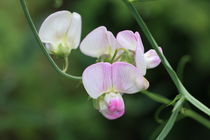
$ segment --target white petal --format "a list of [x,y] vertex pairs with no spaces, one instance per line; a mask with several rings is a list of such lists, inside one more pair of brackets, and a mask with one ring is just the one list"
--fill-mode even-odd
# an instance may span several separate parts
[[132,94],[137,92],[143,89],[145,84],[144,78],[139,69],[138,69],[134,66],[130,64],[123,62],[116,62],[112,64],[112,75],[113,85],[113,89],[115,89],[119,92],[121,93],[125,93]]
[[108,41],[109,43],[110,48],[111,46],[110,51],[112,51],[113,54],[117,48],[122,48],[115,37],[112,32],[108,31],[107,34]]
[[110,46],[108,45],[110,45],[107,37],[107,30],[104,26],[100,26],[102,27],[99,27],[94,30],[87,35],[81,43],[80,48],[81,52],[85,54],[86,55],[93,57],[97,57],[97,58],[99,57],[109,50]]
[[[149,69],[157,67],[161,62],[161,60],[158,55],[154,49],[152,49],[148,51],[144,54],[144,59],[146,63],[147,69]],[[160,50],[162,51],[161,47]]]
[[135,51],[137,46],[140,45],[141,45],[142,48],[143,46],[140,36],[138,32],[134,33],[133,32],[129,30],[124,30],[126,31],[122,31],[117,34],[117,39],[120,44],[122,47],[132,51]]
[[81,31],[82,23],[80,14],[74,12],[73,14],[72,12],[72,17],[68,32],[67,34],[69,42],[72,46],[72,48],[76,49],[79,45],[81,36]]
[[65,35],[69,28],[71,21],[72,14],[68,11],[60,11],[56,12],[47,17],[46,19],[42,24],[39,31],[39,35],[42,42],[46,43],[55,44],[61,38]]
[[90,97],[94,98],[95,99],[102,95],[102,94],[106,92],[112,88],[111,71],[111,64],[107,63],[97,63],[92,65],[88,67],[87,67],[83,73],[82,78],[83,84],[86,90]]
[[137,46],[135,54],[135,59],[136,67],[141,71],[142,75],[145,75],[146,73],[146,63],[144,57],[144,51],[141,46]]

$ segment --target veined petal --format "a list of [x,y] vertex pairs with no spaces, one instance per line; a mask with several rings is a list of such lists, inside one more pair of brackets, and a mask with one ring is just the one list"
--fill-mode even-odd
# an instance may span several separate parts
[[[144,54],[144,58],[146,65],[147,69],[149,69],[157,67],[161,62],[161,60],[158,55],[154,49],[152,49],[148,51]],[[161,51],[162,53],[162,50],[163,49],[159,48]]]
[[135,51],[137,46],[139,46],[143,47],[143,46],[140,36],[138,32],[134,33],[133,32],[129,30],[124,30],[126,31],[122,31],[117,34],[117,39],[121,46],[126,49],[133,51]]
[[45,21],[42,24],[39,31],[39,35],[42,42],[47,43],[49,43],[53,45],[58,41],[65,35],[69,28],[71,21],[72,14],[68,11],[59,11],[57,12],[56,12],[47,17]]
[[143,89],[145,83],[144,78],[140,70],[131,64],[130,64],[123,62],[116,62],[112,64],[112,73],[113,89],[117,90],[118,92],[123,93],[132,94],[137,92]]
[[81,31],[82,23],[80,14],[74,12],[73,14],[72,12],[72,17],[70,25],[67,33],[69,44],[73,45],[72,46],[72,48],[76,49],[79,45],[81,36]]
[[136,49],[135,55],[135,59],[136,67],[140,70],[142,75],[145,75],[146,73],[146,69],[147,67],[144,56],[144,50],[139,46],[137,46]]
[[109,48],[110,48],[108,39],[107,38],[107,30],[104,26],[100,26],[102,27],[99,27],[94,30],[87,35],[81,43],[80,48],[81,52],[85,54],[86,55],[93,57],[97,57],[97,58],[104,54]]
[[112,88],[111,70],[111,64],[107,63],[97,63],[92,65],[88,67],[87,67],[83,73],[82,78],[83,84],[86,90],[90,97],[94,98],[95,99],[102,95],[102,94],[106,92]]

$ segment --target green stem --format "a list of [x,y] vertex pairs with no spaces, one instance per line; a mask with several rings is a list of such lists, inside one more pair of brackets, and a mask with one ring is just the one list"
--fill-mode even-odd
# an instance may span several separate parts
[[68,57],[66,55],[64,58],[64,64],[65,62],[63,72],[66,72],[68,69],[69,64],[68,59]]
[[209,116],[210,116],[210,109],[195,98],[191,95],[190,94],[185,88],[179,79],[176,73],[171,66],[165,56],[161,52],[158,48],[159,47],[157,43],[153,37],[145,23],[135,7],[132,4],[132,3],[127,0],[123,0],[123,1],[126,5],[134,17],[144,33],[146,37],[151,45],[156,51],[160,58],[162,62],[162,63],[167,71],[171,78],[178,90],[180,94],[184,95],[185,98],[192,104],[199,109],[205,113]]
[[[122,57],[123,53],[127,53],[128,55],[129,51],[127,49],[123,48],[120,48],[116,49],[116,50],[111,60],[111,64],[112,63],[116,61],[121,58],[121,55]],[[120,51],[124,51],[117,57],[116,57],[118,52]]]
[[116,56],[118,52],[118,50],[115,50],[115,52],[113,56],[114,57],[112,57],[110,62],[113,63]]
[[165,138],[169,133],[173,127],[173,125],[174,125],[179,114],[181,108],[184,101],[184,97],[182,98],[176,103],[174,107],[171,115],[169,119],[159,135],[156,139],[157,140],[164,140]]
[[182,81],[183,83],[183,77],[184,69],[186,65],[190,60],[191,59],[189,55],[186,55],[182,57],[178,64],[177,69],[177,74],[179,77],[181,82]]
[[45,55],[45,57],[46,55],[48,59],[51,64],[57,72],[63,76],[68,77],[66,78],[77,80],[81,80],[81,77],[77,76],[74,76],[66,73],[61,70],[54,61],[50,55],[47,51],[45,47],[41,41],[39,37],[38,33],[33,22],[27,7],[26,4],[25,0],[20,0],[20,3],[21,5],[25,16],[32,31],[34,35],[37,42],[38,42],[39,46]]
[[171,103],[172,101],[160,95],[156,94],[153,93],[145,90],[146,91],[142,91],[140,92],[147,96],[153,100],[157,102],[162,103],[167,105]]
[[[194,111],[183,107],[181,110],[181,114],[182,114],[187,117],[191,118],[204,125],[205,127],[210,128],[210,121],[205,118]],[[145,91],[140,92],[145,95],[151,99],[155,101],[163,104],[168,105],[173,101],[171,100],[156,93],[155,93],[148,91],[145,92]]]
[[160,106],[155,112],[154,119],[155,117],[156,122],[160,123],[160,124],[164,123],[164,120],[160,118],[160,115],[163,110],[168,106],[164,104]]
[[193,119],[198,122],[202,124],[208,128],[210,129],[210,121],[203,117],[199,115],[199,114],[192,110],[186,108],[182,108],[181,111],[182,114]]

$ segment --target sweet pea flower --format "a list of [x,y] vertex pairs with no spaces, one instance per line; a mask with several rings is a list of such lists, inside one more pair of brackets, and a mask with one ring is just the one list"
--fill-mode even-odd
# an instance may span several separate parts
[[[124,48],[135,52],[135,63],[138,69],[139,68],[144,76],[146,73],[146,69],[149,69],[157,67],[161,62],[161,61],[155,50],[153,49],[150,50],[145,53],[144,52],[144,47],[140,36],[138,32],[134,32],[127,30],[123,31],[122,31],[117,34],[117,39],[121,46]],[[162,50],[160,47],[159,49],[162,51]]]
[[39,31],[39,35],[42,42],[45,43],[47,50],[48,48],[49,53],[59,56],[68,56],[70,53],[72,49],[76,49],[79,46],[81,34],[81,16],[77,13],[74,12],[72,13],[68,11],[58,11],[48,16],[42,24]]
[[116,62],[112,64],[104,62],[100,62],[92,65],[86,68],[84,72],[83,71],[82,79],[84,87],[91,98],[95,99],[97,103],[97,108],[106,118],[111,120],[116,119],[120,117],[124,114],[125,110],[124,103],[122,96],[122,94],[133,94],[142,90],[148,89],[149,85],[148,81],[144,78],[140,70],[131,64],[130,64],[123,62]]
[[80,48],[81,52],[88,56],[89,56],[93,57],[98,58],[102,56],[105,56],[112,57],[116,49],[119,48],[119,44],[116,39],[112,32],[108,31],[107,31],[106,27],[102,26],[100,26],[92,31],[85,37],[81,43]]

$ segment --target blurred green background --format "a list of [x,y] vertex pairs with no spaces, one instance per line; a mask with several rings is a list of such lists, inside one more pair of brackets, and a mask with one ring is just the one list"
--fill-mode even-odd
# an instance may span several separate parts
[[[154,116],[156,110],[161,105],[140,94],[129,96],[125,95],[126,113],[122,118],[112,121],[106,120],[98,111],[94,109],[92,103],[89,99],[81,83],[61,77],[51,66],[39,48],[25,19],[18,0],[1,0],[0,3],[0,140],[105,140],[109,139],[122,140],[142,140],[153,139],[160,124],[155,121]],[[134,4],[140,11],[154,36],[159,44],[163,49],[164,53],[175,69],[181,57],[187,54],[191,56],[191,62],[187,65],[184,75],[184,83],[191,94],[210,107],[210,9],[210,0],[178,0],[174,1],[168,0],[144,0],[144,2],[135,2]],[[83,23],[82,39],[90,31],[99,26],[104,25],[115,34],[122,30],[129,29],[141,32],[138,26],[121,0],[65,0],[61,1],[57,0],[27,0],[28,5],[33,19],[38,29],[45,18],[50,14],[56,11],[64,9],[77,12],[82,15]],[[210,139],[210,130],[195,121],[188,118],[184,118],[176,123],[175,126],[167,138],[169,140],[205,140]],[[162,65],[154,70],[149,70],[146,77],[150,80],[150,86],[149,90],[156,92],[169,98],[173,99],[177,93],[176,89]],[[80,76],[85,67],[95,62],[95,59],[82,55],[78,49],[72,52],[69,58],[70,62],[70,73]],[[170,116],[170,107],[161,112],[160,118],[166,119]],[[147,51],[151,47],[148,43],[143,34],[141,34]],[[194,109],[206,117],[206,116],[191,106]]]

